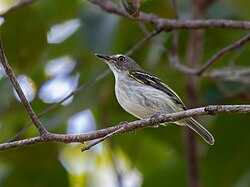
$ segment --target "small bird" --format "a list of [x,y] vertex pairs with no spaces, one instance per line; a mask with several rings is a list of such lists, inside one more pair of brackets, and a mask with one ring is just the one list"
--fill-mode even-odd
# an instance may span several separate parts
[[[158,78],[144,71],[133,59],[126,55],[119,54],[113,55],[96,54],[96,56],[102,59],[106,62],[113,73],[115,77],[115,92],[117,100],[124,110],[136,117],[140,119],[146,118],[150,118],[158,113],[164,113],[176,112],[186,110],[185,106],[179,97],[171,88]],[[177,125],[186,126],[193,130],[203,138],[208,144],[213,145],[215,141],[211,133],[207,130],[200,124],[192,118],[185,119],[175,122]]]

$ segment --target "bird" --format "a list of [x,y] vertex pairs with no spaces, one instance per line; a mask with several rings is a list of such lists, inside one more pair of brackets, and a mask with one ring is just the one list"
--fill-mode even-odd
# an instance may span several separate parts
[[[180,98],[169,86],[157,77],[143,70],[133,59],[126,55],[122,54],[109,55],[103,54],[94,54],[103,60],[109,67],[114,75],[115,79],[115,94],[118,102],[125,111],[136,117],[140,119],[146,118],[150,118],[160,113],[170,113],[182,111],[187,110],[187,108],[184,104]],[[211,133],[206,129],[199,123],[191,117],[189,118],[174,122],[176,124],[182,126],[187,126],[203,138],[208,144],[213,145],[215,140]]]

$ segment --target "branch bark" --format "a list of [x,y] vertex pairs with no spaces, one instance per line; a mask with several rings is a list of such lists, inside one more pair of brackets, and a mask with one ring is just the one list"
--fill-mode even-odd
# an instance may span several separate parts
[[153,126],[157,123],[157,124],[167,122],[172,122],[180,120],[185,118],[206,115],[230,114],[241,113],[245,113],[250,114],[250,105],[211,105],[209,106],[191,109],[174,113],[165,114],[161,114],[152,121],[151,118],[148,118],[127,123],[123,123],[120,125],[110,127],[95,131],[87,133],[76,135],[54,134],[49,134],[43,138],[39,137],[35,137],[17,141],[6,143],[0,144],[0,151],[7,150],[15,148],[26,147],[26,146],[38,144],[44,142],[56,142],[69,143],[78,142],[82,143],[87,141],[96,140],[104,137],[110,134],[116,135],[115,131],[119,131],[119,133],[132,132],[138,129]]
[[[145,23],[149,23],[154,25],[157,27],[165,29],[163,30],[182,29],[202,29],[209,28],[234,29],[250,30],[250,22],[248,21],[238,21],[232,20],[216,19],[198,20],[200,19],[194,20],[177,20],[162,18],[158,16],[157,15],[140,12],[140,16],[135,20]],[[88,1],[98,6],[104,11],[110,13],[116,14],[127,18],[131,18],[130,17],[126,12],[124,8],[120,7],[119,7],[110,1],[104,0],[90,0]]]

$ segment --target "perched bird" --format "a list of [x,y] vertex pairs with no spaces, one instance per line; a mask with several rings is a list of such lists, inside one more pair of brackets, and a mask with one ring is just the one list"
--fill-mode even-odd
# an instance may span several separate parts
[[[171,88],[158,78],[142,70],[140,66],[132,59],[126,55],[119,54],[113,55],[96,54],[96,56],[102,59],[106,62],[113,73],[115,77],[115,93],[118,101],[124,110],[131,114],[140,119],[144,118],[148,118],[153,116],[157,113],[162,112],[176,112],[186,110],[185,106],[179,97]],[[187,126],[193,130],[203,138],[208,144],[213,145],[215,141],[211,133],[207,130],[200,124],[192,118],[181,120],[174,123],[183,126]]]

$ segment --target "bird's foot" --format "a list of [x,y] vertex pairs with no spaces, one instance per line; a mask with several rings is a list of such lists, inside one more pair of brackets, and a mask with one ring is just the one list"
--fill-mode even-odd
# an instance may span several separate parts
[[[126,121],[122,122],[120,122],[119,125],[121,126],[125,125],[124,126],[128,125],[128,122]],[[136,130],[134,130],[130,132],[134,135],[135,133],[136,135]]]
[[122,122],[120,122],[119,125],[127,125],[129,123],[126,121]]
[[151,117],[150,116],[150,120],[151,126],[156,127],[158,127],[159,123],[159,119],[158,119],[161,114],[161,112],[158,112],[155,114]]

